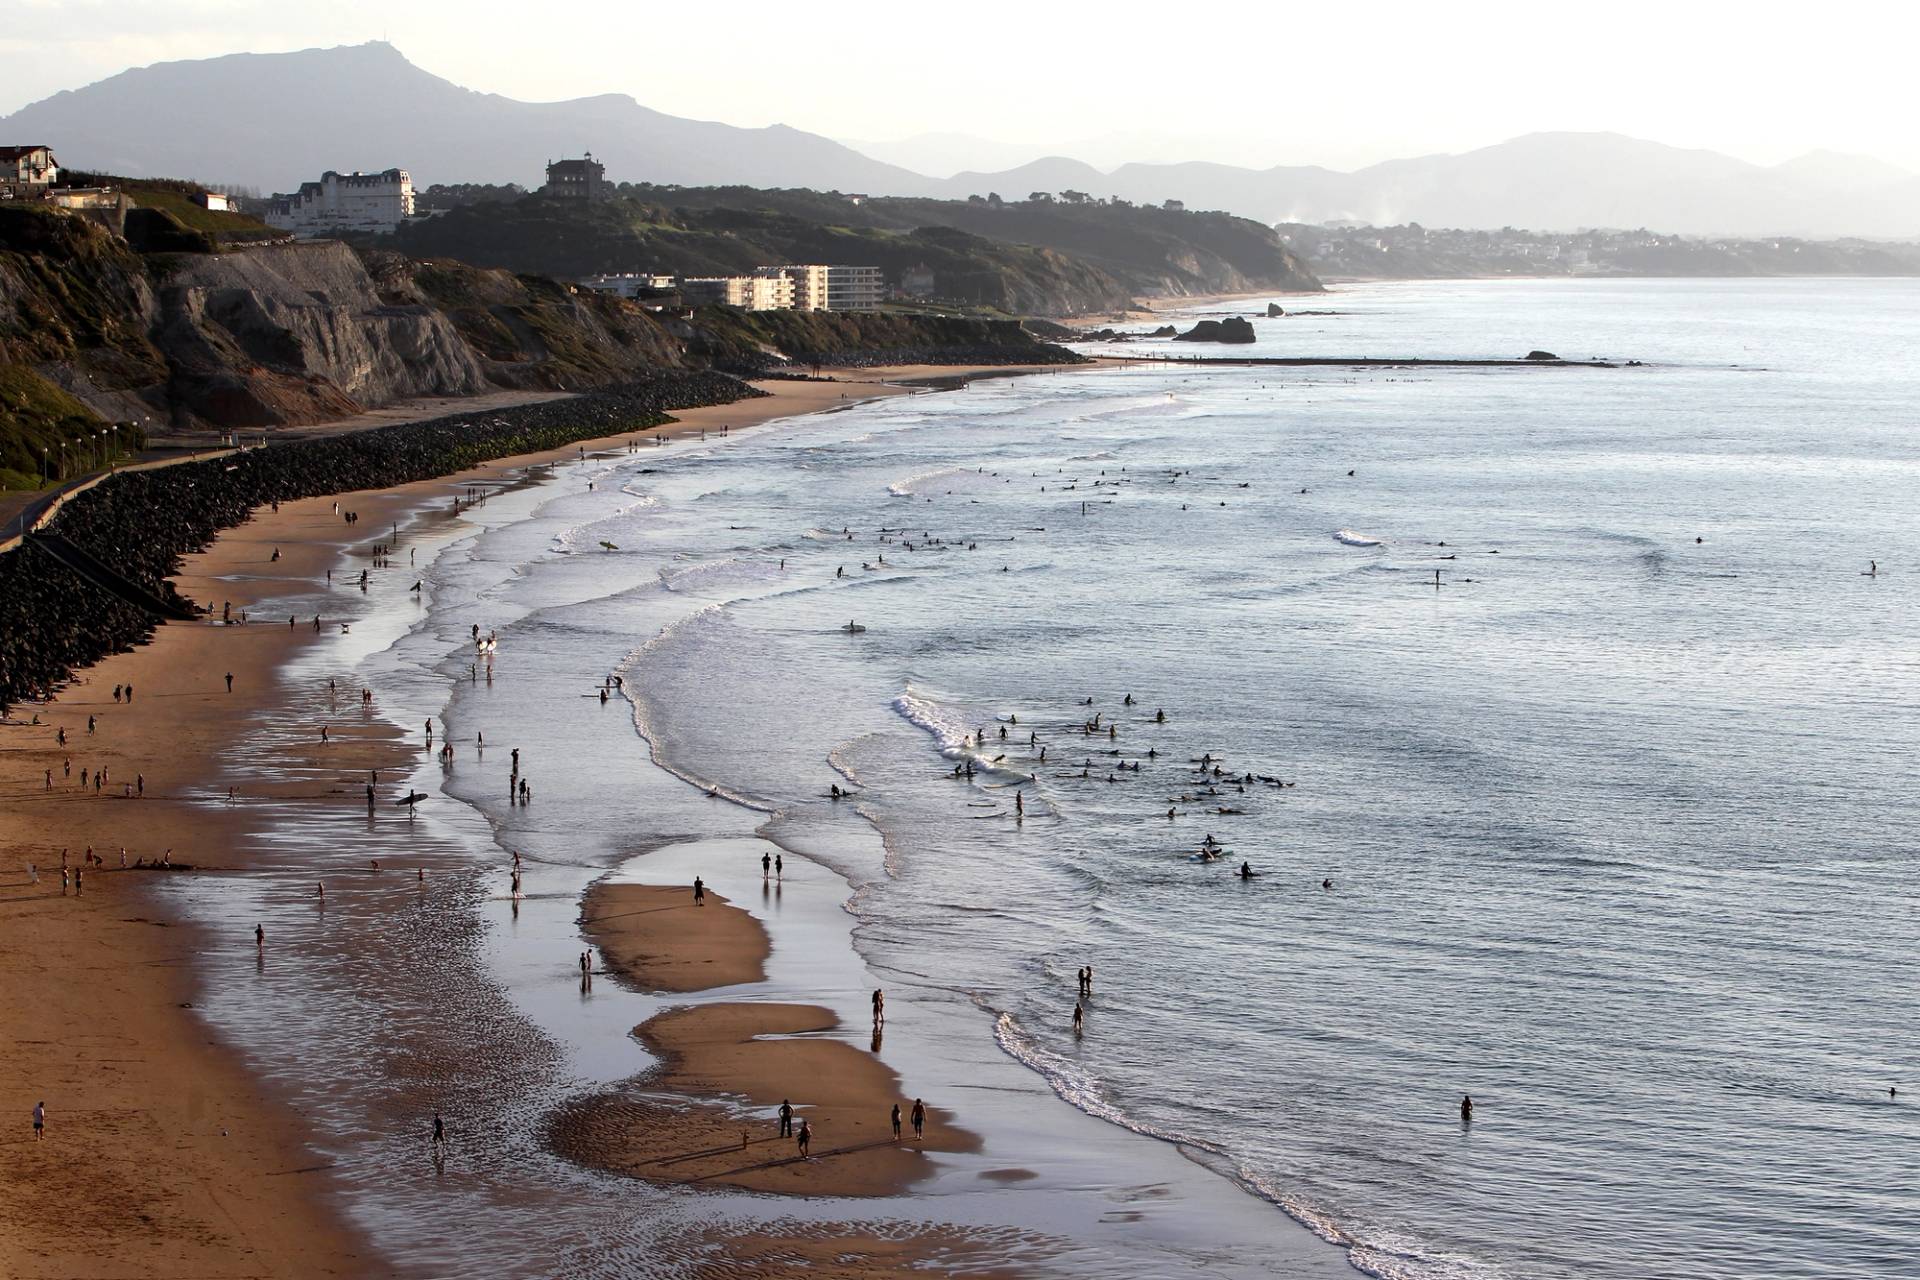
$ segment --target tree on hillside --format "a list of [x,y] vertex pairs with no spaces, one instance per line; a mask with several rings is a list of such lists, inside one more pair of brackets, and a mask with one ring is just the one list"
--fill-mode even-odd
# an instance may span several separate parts
[[1085,204],[1090,198],[1088,193],[1075,190],[1063,190],[1060,194],[1060,198],[1064,201],[1071,204]]

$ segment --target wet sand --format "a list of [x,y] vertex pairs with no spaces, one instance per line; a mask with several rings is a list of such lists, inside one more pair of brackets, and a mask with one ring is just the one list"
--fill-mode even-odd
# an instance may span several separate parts
[[682,993],[762,981],[770,948],[766,931],[753,916],[709,891],[705,907],[694,903],[691,888],[604,882],[589,891],[582,911],[582,933],[598,948],[605,968],[643,990]]
[[[657,1181],[734,1187],[787,1194],[869,1196],[898,1194],[932,1171],[923,1151],[978,1151],[979,1139],[954,1126],[946,1112],[929,1106],[924,1140],[915,1140],[910,1121],[914,1098],[901,1096],[898,1076],[878,1058],[884,1039],[871,1028],[862,1045],[845,1040],[837,1016],[822,1007],[778,1003],[724,1002],[672,1009],[648,1020],[633,1033],[662,1064],[623,1086],[568,1106],[555,1123],[551,1141],[560,1153],[583,1164]],[[603,882],[588,892],[582,925],[610,973],[643,990],[683,993],[765,981],[767,930],[752,915],[710,892],[706,906],[694,905],[690,888]],[[778,1136],[777,1107],[790,1100],[795,1130],[804,1119],[812,1128],[811,1160],[800,1160],[792,1139]],[[891,1138],[890,1109],[901,1108],[904,1142]],[[695,1101],[716,1097],[743,1100],[748,1108]],[[663,1100],[661,1090],[684,1096]]]
[[[648,1021],[634,1033],[663,1063],[630,1085],[571,1104],[558,1116],[551,1136],[557,1151],[581,1163],[650,1180],[813,1196],[882,1196],[899,1194],[934,1171],[925,1153],[978,1151],[978,1138],[952,1124],[949,1114],[929,1106],[924,1138],[916,1140],[909,1120],[914,1099],[900,1096],[898,1077],[874,1053],[832,1036],[842,1028],[830,1010],[814,1006],[764,1003],[718,1003],[671,1010]],[[801,1159],[793,1139],[778,1135],[777,1108],[790,1100],[795,1132],[804,1120],[812,1127],[810,1158]],[[903,1136],[897,1142],[891,1135],[890,1108],[897,1103],[902,1110]],[[745,1107],[696,1100],[717,1097],[743,1100]],[[685,1100],[660,1098],[660,1090],[685,1095]]]
[[[316,590],[331,569],[412,518],[444,518],[463,487],[511,484],[531,466],[624,445],[636,435],[682,435],[761,422],[910,390],[896,380],[964,372],[942,367],[855,371],[842,383],[772,382],[771,397],[682,413],[677,426],[489,464],[457,476],[339,499],[362,518],[350,531],[326,497],[286,504],[222,535],[175,579],[190,599],[252,612],[248,624],[166,623],[146,646],[102,660],[50,703],[17,707],[0,732],[0,973],[0,1017],[11,1033],[1,1051],[0,1191],[18,1226],[0,1236],[0,1274],[56,1277],[370,1274],[383,1269],[365,1239],[336,1212],[305,1121],[287,1099],[272,1094],[194,1014],[201,954],[254,947],[251,919],[216,932],[185,925],[147,885],[157,878],[245,873],[262,836],[248,803],[274,796],[362,810],[367,769],[396,775],[420,748],[360,705],[357,688],[291,687],[280,673],[291,656],[334,641],[357,607],[354,592],[339,592],[343,617],[264,619],[255,606],[282,594]],[[276,758],[234,762],[224,754],[247,721],[278,728]],[[75,895],[60,893],[60,850],[78,867],[88,846],[107,860]],[[197,871],[120,871],[122,847],[130,863],[165,855]],[[34,1143],[28,1113],[37,1100],[48,1104],[47,1139]],[[104,766],[109,783],[82,791],[78,778]],[[114,703],[110,690],[132,684],[135,701]],[[120,789],[139,778],[145,794],[123,799]]]

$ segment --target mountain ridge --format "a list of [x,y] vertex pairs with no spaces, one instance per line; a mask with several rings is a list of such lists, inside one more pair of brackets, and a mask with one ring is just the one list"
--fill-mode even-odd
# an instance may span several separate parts
[[942,180],[871,158],[833,139],[780,124],[752,129],[673,116],[618,93],[536,104],[456,85],[413,64],[391,43],[157,63],[50,96],[0,119],[0,139],[49,145],[71,167],[141,176],[171,176],[286,190],[327,170],[407,168],[423,183],[541,183],[546,161],[591,148],[612,179],[663,185],[791,188],[954,199],[996,192],[1006,199],[1068,188],[1140,203],[1179,202],[1275,224],[1344,222],[1569,231],[1608,226],[1697,235],[1920,238],[1920,176],[1871,158],[1816,151],[1772,167],[1613,133],[1537,132],[1467,151],[1398,158],[1344,173],[1312,164],[1256,169],[1205,161],[1129,163],[1107,171],[1067,156],[1049,156],[997,172],[966,171]]

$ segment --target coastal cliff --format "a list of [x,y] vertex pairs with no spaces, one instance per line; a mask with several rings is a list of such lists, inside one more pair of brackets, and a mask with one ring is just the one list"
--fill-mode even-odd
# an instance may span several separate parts
[[880,316],[871,336],[849,317],[795,314],[781,318],[777,344],[745,335],[758,323],[717,308],[690,322],[661,317],[627,301],[549,279],[449,260],[423,261],[334,241],[268,244],[201,252],[139,252],[126,239],[86,219],[38,208],[0,208],[0,483],[12,488],[35,484],[49,454],[110,422],[135,424],[135,439],[198,431],[265,430],[324,422],[420,397],[465,397],[503,390],[592,391],[656,373],[717,365],[741,370],[777,367],[782,360],[752,345],[785,349],[796,362],[866,364],[883,350],[929,363],[957,359],[1035,362],[1069,358],[1011,324],[936,316]]

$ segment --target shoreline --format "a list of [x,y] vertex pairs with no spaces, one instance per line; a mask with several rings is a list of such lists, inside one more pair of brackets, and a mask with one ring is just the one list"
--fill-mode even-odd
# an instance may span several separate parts
[[[172,854],[207,871],[245,871],[262,833],[250,830],[244,805],[221,811],[206,803],[242,782],[222,755],[237,719],[331,718],[282,678],[291,659],[337,635],[329,618],[322,632],[260,620],[229,627],[207,622],[161,624],[147,642],[94,663],[48,701],[19,705],[0,728],[0,791],[13,799],[0,823],[0,964],[14,975],[0,1001],[16,1041],[0,1063],[0,1091],[21,1114],[45,1099],[49,1139],[0,1171],[0,1186],[26,1222],[65,1223],[76,1199],[89,1203],[86,1229],[51,1228],[45,1240],[14,1232],[0,1247],[0,1272],[55,1277],[131,1274],[189,1277],[263,1266],[273,1275],[363,1275],[374,1253],[325,1186],[307,1123],[194,1014],[204,980],[195,959],[212,951],[252,946],[250,921],[219,937],[179,919],[141,873],[117,864]],[[446,510],[445,499],[466,487],[505,483],[562,460],[619,449],[644,436],[680,439],[918,391],[907,379],[964,377],[971,367],[911,366],[854,370],[835,382],[766,382],[767,397],[674,412],[673,424],[497,460],[465,472],[350,496],[370,530]],[[220,534],[172,578],[190,598],[243,610],[314,585],[365,542],[333,513],[329,495],[284,503]],[[358,801],[330,778],[371,768],[393,771],[423,754],[369,711],[358,726],[334,725],[320,765],[315,747],[288,753],[289,790]],[[78,866],[90,846],[106,860],[71,898],[59,892],[60,849]],[[103,766],[108,784],[82,793],[77,778]],[[109,688],[133,685],[133,703],[111,702]],[[114,790],[137,781],[142,795],[125,799]],[[89,956],[78,972],[60,958]]]

